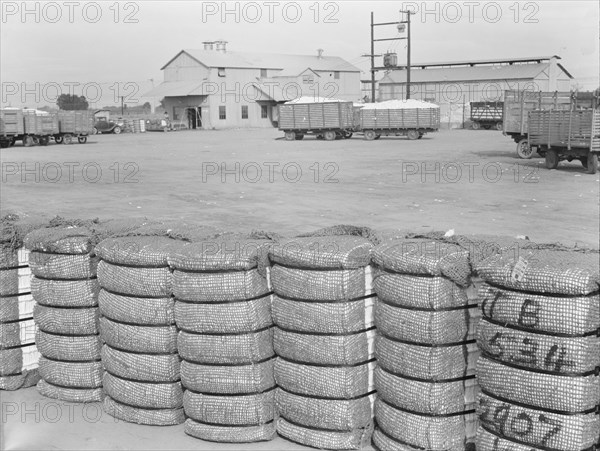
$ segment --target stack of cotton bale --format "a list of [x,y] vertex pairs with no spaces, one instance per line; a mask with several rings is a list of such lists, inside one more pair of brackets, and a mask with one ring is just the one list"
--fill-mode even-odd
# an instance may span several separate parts
[[23,238],[30,231],[42,225],[37,222],[24,220],[15,215],[5,217],[0,220],[0,389],[9,390],[14,390],[34,385],[39,381],[38,368],[39,353],[35,344],[35,326],[33,318],[33,309],[34,303],[30,290],[31,272],[29,266],[29,251],[23,247]]
[[193,437],[214,442],[232,442],[239,443],[269,440],[275,436],[275,411],[274,404],[275,382],[273,372],[274,355],[271,310],[271,294],[267,279],[266,265],[260,262],[266,259],[270,241],[230,235],[190,244],[171,254],[169,261],[173,269],[173,290],[175,297],[175,320],[179,330],[178,348],[181,359],[181,380],[185,389],[183,403],[186,416],[185,432]]
[[599,254],[541,248],[499,254],[478,263],[477,272],[485,282],[480,291],[483,318],[478,329],[478,343],[482,351],[477,370],[481,391],[478,409],[481,424],[477,438],[477,449],[509,449],[518,451],[534,449],[575,451],[596,449],[600,444],[600,339]]
[[96,252],[100,259],[98,266],[98,276],[100,287],[99,302],[101,314],[100,329],[103,342],[102,359],[105,370],[103,385],[105,390],[104,411],[117,418],[134,423],[154,425],[167,425],[178,424],[184,422],[183,403],[183,392],[180,380],[180,364],[177,352],[177,332],[174,316],[174,304],[172,296],[172,273],[168,263],[168,255],[177,247],[183,245],[182,241],[171,239],[163,231],[151,232],[136,231],[129,236],[107,238],[96,245]]
[[377,366],[374,383],[378,393],[375,410],[376,426],[372,444],[382,451],[404,449],[424,449],[437,451],[466,449],[475,439],[476,427],[475,405],[477,393],[475,367],[478,354],[475,342],[475,330],[476,316],[470,314],[478,305],[469,303],[466,289],[470,283],[469,253],[457,245],[429,239],[404,239],[384,243],[374,249],[372,260],[375,270],[374,286],[377,297],[375,308],[375,322],[378,332],[376,347]]
[[98,326],[98,309],[97,305],[98,287],[96,274],[97,260],[93,252],[93,235],[89,228],[65,225],[34,230],[25,237],[25,246],[30,250],[29,261],[32,273],[31,290],[36,303],[34,310],[34,319],[38,329],[36,333],[36,344],[42,356],[39,362],[39,373],[41,378],[37,388],[42,395],[67,401],[80,402],[100,401],[102,396],[102,366],[100,360],[100,340]]
[[[276,326],[274,339],[275,351],[278,356],[275,366],[275,376],[278,386],[276,400],[279,416],[277,430],[279,434],[293,441],[316,448],[329,449],[359,449],[369,442],[373,426],[374,387],[373,382],[375,334],[372,311],[374,299],[369,261],[372,243],[363,236],[330,234],[335,228],[311,236],[284,240],[274,245],[270,253],[271,267],[270,273],[275,297],[273,303],[273,316]],[[339,232],[360,232],[360,229],[348,227]]]

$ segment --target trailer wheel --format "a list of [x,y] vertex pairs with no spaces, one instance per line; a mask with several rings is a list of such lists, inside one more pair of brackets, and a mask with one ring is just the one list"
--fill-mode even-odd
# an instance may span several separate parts
[[297,134],[296,133],[295,140],[302,140],[304,138],[304,134],[299,134],[301,133]]
[[528,139],[521,139],[517,144],[516,152],[519,157],[520,158],[524,159],[528,159],[532,158],[533,152],[533,150],[529,144]]
[[591,153],[586,157],[582,157],[582,164],[585,158],[585,165],[584,165],[587,169],[587,173],[590,174],[595,174],[598,172],[599,166],[598,158],[598,154],[594,153]]
[[333,131],[329,130],[324,133],[324,139],[327,141],[332,141],[336,139],[336,133]]
[[374,140],[376,136],[376,133],[372,130],[368,130],[364,131],[364,138],[367,140]]
[[410,130],[407,132],[407,136],[409,140],[415,140],[419,138],[419,132],[416,130]]
[[495,126],[496,130],[501,131],[503,130],[503,123],[501,122],[497,122]]
[[54,138],[56,143],[59,144],[63,142],[63,136],[61,135],[56,135]]
[[489,125],[483,125],[483,128],[487,130],[491,129],[491,125],[487,124]]
[[23,143],[24,147],[30,147],[34,145],[34,141],[32,136],[31,136],[28,135],[23,138]]
[[475,130],[479,130],[480,128],[480,124],[477,122],[473,122],[472,125],[472,129]]
[[66,144],[71,144],[72,142],[72,135],[68,134],[64,135],[63,143]]
[[284,136],[285,138],[285,140],[291,141],[295,140],[296,136],[295,132],[291,131],[286,131]]
[[78,136],[78,142],[81,144],[85,144],[87,141],[87,136]]
[[559,157],[557,151],[553,149],[549,149],[546,153],[545,158],[546,167],[549,169],[556,169],[558,165],[559,161]]
[[0,148],[8,148],[10,144],[10,142],[8,141],[1,140],[0,143]]
[[50,138],[46,136],[39,138],[39,144],[43,146],[48,146]]

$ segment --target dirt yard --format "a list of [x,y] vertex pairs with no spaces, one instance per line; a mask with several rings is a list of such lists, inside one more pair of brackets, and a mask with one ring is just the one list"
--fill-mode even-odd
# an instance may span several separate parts
[[349,140],[327,142],[308,137],[302,141],[286,142],[276,129],[263,130],[193,131],[92,136],[87,144],[58,145],[24,148],[19,145],[2,151],[1,211],[81,218],[131,216],[192,219],[227,229],[260,229],[289,234],[341,223],[418,231],[454,229],[458,233],[528,235],[533,241],[579,243],[598,247],[599,213],[599,176],[586,174],[578,161],[560,163],[558,170],[547,170],[541,158],[522,160],[516,158],[515,143],[497,131],[473,130],[441,131],[412,142],[400,137],[384,137],[374,142],[355,137]]

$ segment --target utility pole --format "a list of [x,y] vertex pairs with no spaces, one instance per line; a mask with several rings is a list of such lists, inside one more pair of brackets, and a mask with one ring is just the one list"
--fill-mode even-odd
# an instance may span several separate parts
[[[371,11],[371,51],[369,55],[362,55],[365,56],[370,56],[371,62],[371,101],[375,102],[375,86],[376,84],[375,77],[376,72],[382,70],[397,70],[402,69],[402,66],[397,66],[397,64],[386,65],[377,67],[375,65],[375,58],[382,55],[375,55],[375,42],[386,41],[407,40],[407,61],[406,68],[407,72],[406,87],[406,99],[410,99],[410,91],[411,45],[410,22],[410,17],[414,12],[407,10],[400,10],[399,13],[406,15],[406,20],[401,20],[397,22],[374,23],[374,13]],[[396,25],[398,32],[403,32],[406,24],[407,37],[386,38],[375,39],[375,26],[388,26],[391,25]]]
[[124,115],[124,96],[121,96],[121,117],[125,116]]

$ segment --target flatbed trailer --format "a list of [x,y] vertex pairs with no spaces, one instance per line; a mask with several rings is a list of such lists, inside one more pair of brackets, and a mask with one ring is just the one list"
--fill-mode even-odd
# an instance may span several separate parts
[[591,175],[598,171],[598,155],[600,151],[600,110],[591,108],[586,110],[569,111],[551,110],[553,111],[535,110],[529,113],[528,135],[531,146],[537,146],[544,155],[547,169],[555,169],[561,160],[571,161],[578,159]]
[[296,102],[291,101],[278,106],[278,128],[284,132],[285,139],[290,141],[303,139],[307,135],[315,135],[319,139],[324,139],[329,141],[337,139],[348,138],[352,136],[354,126],[353,115],[353,103],[342,101]]
[[402,108],[386,107],[384,102],[377,104],[367,104],[361,108],[356,116],[356,122],[355,131],[363,133],[364,139],[369,140],[379,139],[382,135],[389,136],[407,136],[408,140],[420,139],[427,133],[439,130],[440,124],[440,112],[438,107],[424,108]]
[[490,129],[493,127],[497,130],[503,130],[503,102],[470,102],[470,120],[472,129],[477,130],[483,127],[485,129]]
[[57,115],[59,125],[59,129],[53,136],[56,143],[71,144],[76,137],[80,144],[86,143],[89,135],[93,134],[94,122],[92,114],[86,110],[80,110],[76,111],[59,111]]
[[528,114],[534,110],[574,110],[593,107],[597,99],[593,93],[565,92],[556,91],[552,92],[507,90],[504,95],[503,116],[503,134],[514,140],[517,145],[516,151],[518,156],[525,159],[531,158],[536,151],[543,157],[543,150],[535,145],[530,145],[528,134],[529,129]]

